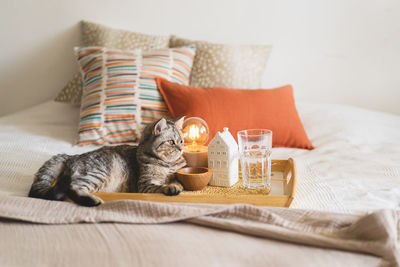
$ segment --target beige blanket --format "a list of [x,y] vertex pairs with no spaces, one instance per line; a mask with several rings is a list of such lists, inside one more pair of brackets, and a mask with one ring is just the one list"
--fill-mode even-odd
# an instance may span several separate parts
[[[399,232],[400,233],[399,211],[384,210],[361,216],[279,208],[263,208],[246,205],[217,206],[209,205],[172,204],[138,201],[119,201],[107,203],[95,208],[81,207],[71,203],[50,201],[20,197],[0,196],[0,235],[3,242],[0,242],[0,265],[64,265],[83,266],[87,264],[107,265],[117,263],[117,265],[165,265],[186,266],[186,255],[191,255],[193,266],[211,265],[225,265],[232,266],[246,264],[240,260],[245,258],[254,266],[261,266],[267,263],[282,264],[311,265],[339,266],[344,263],[348,266],[375,266],[379,265],[400,266]],[[81,257],[75,257],[68,251],[77,246],[88,253]],[[200,246],[192,243],[197,241],[214,250],[211,252]],[[285,249],[272,259],[275,248]],[[228,241],[222,248],[219,237],[223,237]],[[95,250],[100,246],[106,246],[102,254]],[[135,240],[142,243],[129,244]],[[165,252],[170,250],[176,251],[170,254]],[[198,255],[202,250],[206,254]],[[100,236],[101,242],[95,241]],[[276,240],[292,243],[287,244]],[[244,246],[238,249],[239,244]],[[169,239],[171,243],[165,244]],[[164,227],[169,229],[159,230]],[[181,247],[186,242],[187,246]],[[214,253],[219,249],[220,253]]]

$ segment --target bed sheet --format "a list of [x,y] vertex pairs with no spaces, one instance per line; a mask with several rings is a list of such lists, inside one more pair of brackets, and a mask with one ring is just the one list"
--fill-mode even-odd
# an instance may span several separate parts
[[[283,159],[292,157],[296,160],[298,172],[298,182],[296,196],[290,208],[297,208],[350,213],[362,213],[383,208],[400,209],[400,116],[343,105],[321,104],[299,102],[297,107],[307,133],[316,149],[310,151],[301,149],[273,148],[272,158]],[[79,107],[50,101],[22,111],[0,118],[0,194],[26,196],[32,182],[34,174],[43,163],[53,155],[60,153],[76,154],[95,149],[95,146],[79,147],[74,145],[75,141],[79,116]]]

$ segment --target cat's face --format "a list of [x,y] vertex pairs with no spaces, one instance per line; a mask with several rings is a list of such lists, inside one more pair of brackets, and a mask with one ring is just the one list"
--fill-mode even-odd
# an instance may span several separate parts
[[183,122],[183,118],[176,120],[167,120],[163,118],[149,127],[149,129],[144,134],[151,135],[150,138],[146,138],[147,146],[146,150],[150,149],[152,154],[157,157],[166,162],[173,162],[178,160],[182,156],[184,144],[184,140],[183,135],[181,130]]

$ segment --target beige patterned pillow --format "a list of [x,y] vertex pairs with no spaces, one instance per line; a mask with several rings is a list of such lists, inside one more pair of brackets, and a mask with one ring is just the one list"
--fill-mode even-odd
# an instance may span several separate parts
[[271,50],[271,46],[263,45],[237,45],[219,44],[202,41],[195,41],[171,36],[170,43],[170,47],[179,47],[189,45],[196,45],[196,54],[190,78],[190,86],[207,87],[245,88],[252,89],[261,88],[261,83],[264,70]]
[[[162,48],[167,48],[168,46],[169,36],[162,36],[150,35],[112,28],[96,23],[85,21],[81,21],[81,31],[83,43],[84,46],[97,46],[117,49],[126,50],[132,50],[137,49],[150,50]],[[78,71],[57,96],[55,99],[56,101],[74,104],[81,104],[82,88],[82,80],[81,75]]]

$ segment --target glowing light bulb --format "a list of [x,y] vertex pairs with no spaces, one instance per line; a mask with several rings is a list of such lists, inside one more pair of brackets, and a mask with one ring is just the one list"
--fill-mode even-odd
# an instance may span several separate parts
[[192,144],[195,145],[197,140],[199,139],[200,135],[200,130],[198,126],[196,125],[190,125],[189,130],[189,137],[192,141]]
[[202,119],[198,117],[190,117],[190,118],[184,120],[182,132],[184,136],[184,141],[186,148],[187,146],[190,151],[198,151],[202,145],[203,147],[206,142],[207,142],[209,135],[209,131],[207,123]]

